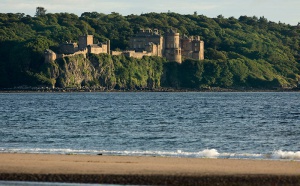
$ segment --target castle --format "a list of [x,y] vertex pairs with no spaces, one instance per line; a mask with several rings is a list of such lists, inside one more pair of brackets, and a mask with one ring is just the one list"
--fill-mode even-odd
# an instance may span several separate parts
[[141,58],[144,56],[156,56],[165,57],[169,61],[174,61],[180,63],[182,62],[182,58],[190,58],[200,60],[204,60],[204,42],[200,40],[200,36],[192,37],[188,37],[186,36],[180,37],[180,34],[175,31],[171,29],[163,36],[159,33],[158,29],[150,30],[152,29],[140,29],[140,32],[135,35],[137,36],[130,38],[129,46],[130,50],[124,51],[122,52],[112,51],[112,55],[120,55],[122,54],[130,57]]
[[157,29],[152,30],[150,29],[140,29],[139,33],[137,33],[135,37],[130,38],[129,45],[129,50],[123,51],[110,51],[110,41],[103,43],[93,44],[93,35],[88,35],[80,36],[78,44],[71,42],[67,42],[60,45],[60,54],[56,54],[49,49],[45,51],[45,61],[48,62],[52,61],[58,58],[62,58],[67,56],[71,56],[79,54],[84,54],[84,56],[88,53],[97,54],[104,53],[114,55],[124,55],[129,57],[140,58],[144,56],[156,56],[165,57],[169,61],[174,61],[180,63],[182,62],[182,58],[190,58],[198,60],[204,60],[204,42],[200,40],[199,36],[195,36],[187,37],[185,34],[182,38],[175,30],[171,29],[162,36]]

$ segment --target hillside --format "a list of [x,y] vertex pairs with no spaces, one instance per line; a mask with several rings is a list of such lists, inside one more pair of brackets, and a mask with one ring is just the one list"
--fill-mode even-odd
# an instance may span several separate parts
[[[65,13],[47,14],[34,17],[22,14],[0,14],[0,88],[22,86],[20,85],[37,86],[41,85],[48,86],[66,87],[89,86],[107,87],[107,89],[122,88],[129,89],[171,87],[176,88],[190,88],[194,89],[210,87],[238,88],[242,87],[268,89],[279,87],[296,87],[298,82],[300,66],[300,28],[282,23],[271,22],[264,18],[242,16],[238,18],[225,18],[221,15],[216,18],[209,18],[203,15],[182,15],[174,13],[153,13],[123,16],[117,13],[112,13],[108,15],[94,12],[86,12],[79,17],[74,14]],[[60,43],[67,41],[77,41],[78,35],[89,34],[94,35],[95,40],[101,42],[110,39],[112,50],[126,49],[130,38],[142,28],[148,27],[165,31],[170,28],[176,28],[180,34],[193,35],[200,35],[205,44],[205,61],[199,61],[187,59],[181,64],[166,61],[165,59],[149,57],[138,60],[122,56],[90,55],[86,58],[79,56],[55,61],[53,64],[44,64],[43,51],[48,48],[56,52]]]

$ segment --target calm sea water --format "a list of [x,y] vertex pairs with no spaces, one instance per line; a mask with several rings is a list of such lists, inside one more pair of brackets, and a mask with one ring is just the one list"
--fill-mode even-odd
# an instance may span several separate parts
[[152,93],[138,92],[140,93],[21,93],[0,94],[0,152],[17,152],[21,153],[90,154],[119,155],[164,156],[189,157],[196,158],[201,157],[228,158],[271,159],[287,159],[300,160],[300,93]]

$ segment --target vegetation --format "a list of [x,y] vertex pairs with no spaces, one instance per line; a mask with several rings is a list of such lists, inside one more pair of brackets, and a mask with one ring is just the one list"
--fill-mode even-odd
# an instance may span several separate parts
[[[94,12],[85,12],[79,17],[74,14],[65,13],[49,14],[43,7],[38,7],[36,16],[32,17],[24,14],[0,14],[0,87],[12,87],[24,85],[33,86],[54,86],[65,87],[88,86],[99,86],[111,89],[123,89],[156,88],[165,87],[198,89],[212,87],[227,87],[231,88],[244,87],[269,88],[280,87],[296,87],[299,76],[300,63],[300,28],[282,23],[275,23],[263,18],[242,16],[237,19],[233,17],[225,18],[221,15],[216,18],[209,18],[203,15],[182,15],[174,13],[153,13],[123,16],[117,13],[105,14]],[[181,64],[169,62],[162,58],[154,57],[145,57],[141,59],[135,59],[122,56],[96,55],[90,55],[86,58],[79,56],[70,57],[55,61],[49,64],[44,63],[43,53],[45,49],[49,48],[56,52],[60,43],[67,41],[77,41],[78,36],[84,34],[93,34],[96,41],[104,41],[110,38],[112,50],[127,49],[129,38],[135,34],[142,27],[157,28],[162,31],[172,28],[177,28],[179,33],[189,35],[200,35],[205,42],[205,56],[206,60],[202,61],[187,59]]]

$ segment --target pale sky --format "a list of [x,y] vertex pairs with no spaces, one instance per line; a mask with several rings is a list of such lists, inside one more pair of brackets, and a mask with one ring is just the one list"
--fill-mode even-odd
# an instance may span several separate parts
[[211,18],[216,17],[221,14],[227,18],[232,16],[238,18],[242,15],[262,17],[263,16],[270,21],[279,22],[295,25],[300,21],[300,0],[222,0],[150,0],[149,1],[143,0],[0,0],[0,13],[23,13],[34,16],[36,7],[41,6],[47,9],[47,13],[56,13],[65,12],[77,14],[79,16],[85,12],[96,12],[108,14],[112,12],[116,12],[125,15],[134,14],[139,15],[143,13],[155,12],[160,13],[169,11],[181,14],[193,14],[196,10],[198,14],[202,14]]

